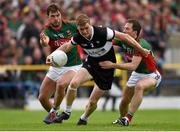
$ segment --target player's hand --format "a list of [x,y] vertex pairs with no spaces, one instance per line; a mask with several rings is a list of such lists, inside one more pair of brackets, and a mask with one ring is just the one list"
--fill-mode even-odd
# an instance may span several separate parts
[[52,66],[53,65],[52,60],[52,56],[50,55],[46,57],[46,64]]
[[40,43],[44,45],[45,46],[46,46],[49,40],[48,39],[48,38],[44,33],[43,31],[41,34],[40,32]]
[[43,41],[47,40],[46,39],[46,35],[42,32],[41,34],[40,32],[40,39]]
[[144,57],[148,57],[149,53],[150,54],[149,50],[146,49],[145,48],[143,53],[141,53]]
[[114,68],[113,65],[114,63],[110,61],[102,61],[104,62],[100,62],[99,64],[101,67],[101,68],[105,69],[109,69]]

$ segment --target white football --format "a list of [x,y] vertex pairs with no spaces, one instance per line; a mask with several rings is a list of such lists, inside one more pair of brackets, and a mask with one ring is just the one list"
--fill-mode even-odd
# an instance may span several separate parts
[[67,62],[68,59],[66,53],[64,51],[60,50],[54,50],[56,51],[52,52],[50,56],[51,56],[52,62],[52,66],[56,67],[60,67],[64,66]]

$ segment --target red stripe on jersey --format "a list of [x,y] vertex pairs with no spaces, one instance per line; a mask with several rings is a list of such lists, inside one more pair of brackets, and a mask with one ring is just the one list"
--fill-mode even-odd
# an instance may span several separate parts
[[48,45],[54,50],[58,48],[66,42],[67,42],[72,38],[62,38],[64,39],[60,38],[59,40],[53,40],[49,41]]
[[152,55],[150,54],[149,53],[148,57],[143,57],[143,60],[146,64],[147,70],[152,71],[150,72],[155,72],[156,70],[156,64],[154,60]]
[[83,49],[78,45],[77,48],[78,46],[78,52],[80,56],[81,60],[85,59],[85,55],[86,56]]

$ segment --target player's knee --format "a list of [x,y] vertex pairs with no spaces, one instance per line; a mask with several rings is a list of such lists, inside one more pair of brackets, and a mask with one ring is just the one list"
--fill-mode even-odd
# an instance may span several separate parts
[[44,95],[43,94],[39,94],[38,99],[41,103],[46,101],[47,100],[49,99]]
[[63,91],[68,87],[68,83],[64,81],[57,81],[56,86],[57,90],[60,91],[58,90]]
[[144,88],[143,85],[141,83],[137,83],[135,87],[135,92],[141,90],[145,89]]
[[70,88],[73,89],[77,89],[78,86],[79,88],[79,82],[77,81],[72,81],[70,84]]

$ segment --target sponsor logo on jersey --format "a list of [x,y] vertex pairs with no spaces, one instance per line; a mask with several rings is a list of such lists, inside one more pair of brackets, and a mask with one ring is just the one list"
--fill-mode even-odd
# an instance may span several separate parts
[[103,47],[97,48],[93,49],[95,48],[89,49],[84,48],[85,52],[89,55],[95,57],[99,57],[105,55],[112,47],[112,43],[111,42],[107,42]]
[[80,44],[85,47],[86,46],[88,46],[88,44],[84,43]]
[[63,34],[61,33],[57,33],[59,34],[53,34],[53,37],[56,37],[65,38]]

